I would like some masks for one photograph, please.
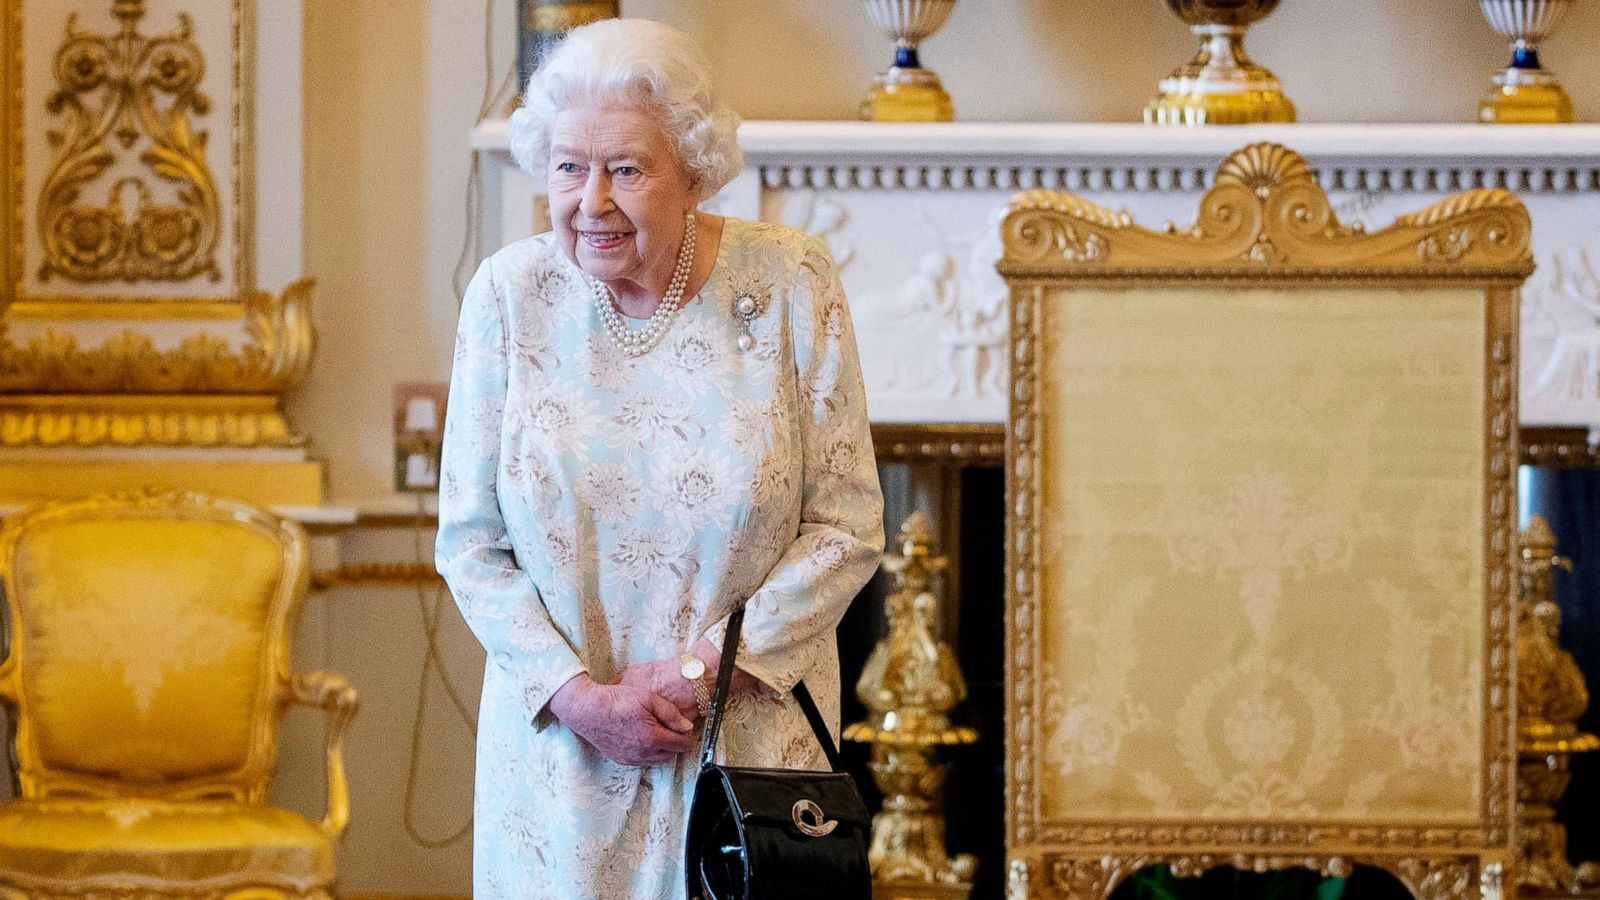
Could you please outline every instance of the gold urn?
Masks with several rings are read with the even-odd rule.
[[[1295,105],[1284,95],[1280,81],[1273,73],[1252,61],[1244,51],[1243,40],[1249,26],[1273,12],[1280,0],[1167,0],[1168,5],[1202,39],[1198,55],[1160,82],[1160,93],[1144,110],[1145,121],[1150,124],[1173,125],[1243,124],[1296,121]]]

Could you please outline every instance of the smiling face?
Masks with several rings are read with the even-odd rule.
[[[560,245],[581,270],[611,287],[620,297],[660,299],[670,281],[685,228],[685,215],[695,208],[698,190],[657,118],[643,109],[608,107],[567,109],[557,116],[551,134],[548,188],[551,220]]]

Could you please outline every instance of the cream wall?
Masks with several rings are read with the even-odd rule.
[[[366,507],[408,509],[412,498],[392,495],[391,392],[396,382],[445,380],[457,307],[449,285],[463,227],[467,129],[472,125],[481,89],[484,4],[465,0],[306,0],[304,12],[304,267],[319,283],[314,314],[319,344],[313,374],[291,404],[291,415],[328,465],[332,497]],[[363,704],[346,743],[353,813],[340,858],[342,895],[466,895],[470,889],[470,839],[424,848],[409,836],[404,813],[425,644],[422,610],[436,595],[407,588],[342,588],[311,598],[302,632],[297,663],[340,671],[360,690]],[[448,837],[471,819],[473,736],[446,698],[434,674],[416,761],[412,819],[416,832],[432,842]],[[296,710],[286,724],[275,800],[319,816],[322,808],[321,722],[316,714]],[[345,562],[431,560],[432,531],[365,529],[340,538]],[[474,716],[483,656],[446,596],[440,649]],[[510,34],[500,58],[509,59]]]
[[[390,397],[394,383],[446,378],[457,304],[450,280],[464,232],[468,142],[483,82],[484,0],[307,0],[304,13],[304,269],[320,282],[315,313],[319,343],[314,371],[290,409],[329,466],[331,497],[371,507],[405,504],[391,493]],[[962,0],[944,32],[926,45],[923,59],[942,73],[963,120],[1134,120],[1161,75],[1192,53],[1193,42],[1159,0]],[[1508,53],[1469,0],[1285,0],[1283,8],[1251,35],[1250,49],[1282,77],[1306,121],[1446,121],[1470,119],[1489,75]],[[468,843],[428,850],[413,843],[400,822],[423,645],[417,596],[410,590],[342,589],[314,599],[302,641],[302,662],[343,671],[361,689],[365,703],[349,741],[354,814],[342,860],[345,894],[466,894],[471,883]],[[854,0],[623,0],[623,13],[667,20],[700,36],[712,54],[720,88],[746,118],[847,118],[888,51]],[[472,739],[435,686],[425,722],[417,807],[422,831],[435,837],[460,825],[471,801]],[[1581,5],[1543,54],[1569,85],[1581,119],[1600,120],[1600,55],[1587,50],[1600,35],[1600,2]],[[286,730],[280,797],[320,815],[320,721],[297,712]],[[407,532],[371,530],[343,538],[351,560],[410,560],[417,552]],[[448,666],[474,697],[481,655],[467,630],[451,614],[442,635]],[[497,0],[497,61],[510,64],[512,0]],[[420,538],[424,559],[432,534]]]
[[[311,0],[306,9],[306,271],[319,279],[319,352],[314,375],[292,409],[330,461],[332,493],[339,500],[387,497],[390,478],[389,392],[397,381],[440,379],[446,373],[455,302],[449,281],[463,229],[467,138],[481,92],[483,3],[470,0]],[[1159,0],[963,0],[923,58],[942,73],[962,119],[1133,121],[1162,75],[1192,52],[1194,42]],[[1471,119],[1490,74],[1509,55],[1469,0],[1289,0],[1249,38],[1254,55],[1279,73],[1306,121],[1448,121]],[[851,118],[864,87],[888,55],[887,45],[850,0],[624,0],[623,13],[662,19],[698,34],[711,52],[720,89],[745,118]],[[1600,4],[1581,4],[1543,54],[1572,90],[1580,119],[1600,120],[1600,55],[1586,50],[1600,35]],[[511,0],[497,0],[501,64],[509,63]]]

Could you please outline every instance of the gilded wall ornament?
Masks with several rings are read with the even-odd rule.
[[[275,295],[260,291],[251,297],[246,308],[246,329],[252,342],[236,350],[226,338],[210,333],[192,334],[173,349],[158,349],[149,335],[127,329],[95,347],[81,347],[77,337],[51,329],[21,345],[5,334],[5,323],[0,320],[0,394],[37,393],[124,394],[282,394],[298,385],[310,367],[314,342],[309,305],[315,282],[304,278]]]
[[[22,9],[24,0],[0,0],[0,60],[7,89],[0,97],[0,245],[0,308],[9,319],[237,319],[255,289],[256,231],[254,144],[255,0],[229,0],[173,15],[171,21],[152,27],[145,0],[101,0],[55,17]],[[50,56],[24,55],[23,44],[55,47]]]
[[[6,333],[4,320],[0,318],[0,447],[122,446],[207,447],[287,447],[303,445],[282,414],[281,396],[298,386],[310,369],[314,346],[309,305],[314,282],[305,278],[276,295],[258,291],[247,304],[245,328],[251,341],[239,349],[223,336],[203,332],[191,335],[171,349],[158,348],[151,336],[127,329],[96,346],[83,347],[73,335],[51,330],[20,344]]]
[[[138,32],[145,10],[143,0],[117,0],[112,9],[122,26],[116,35],[96,34],[80,28],[76,14],[69,16],[53,68],[57,86],[46,108],[61,121],[47,133],[53,157],[39,198],[36,223],[44,254],[38,275],[45,282],[56,276],[77,282],[181,282],[202,276],[214,282],[223,278],[215,257],[222,229],[220,195],[205,153],[209,135],[198,120],[210,112],[212,102],[199,88],[206,67],[188,16],[180,13],[178,30],[151,38]],[[122,160],[138,148],[139,175],[119,175]],[[103,189],[104,201],[95,203],[84,196],[92,186]]]

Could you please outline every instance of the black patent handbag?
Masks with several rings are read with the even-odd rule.
[[[688,897],[697,900],[871,900],[872,888],[868,856],[870,817],[851,775],[841,771],[838,754],[821,715],[803,682],[793,692],[828,760],[831,772],[726,766],[712,762],[729,692],[736,646],[744,615],[742,608],[730,617],[705,732],[701,768],[692,800],[686,842],[685,871]]]

